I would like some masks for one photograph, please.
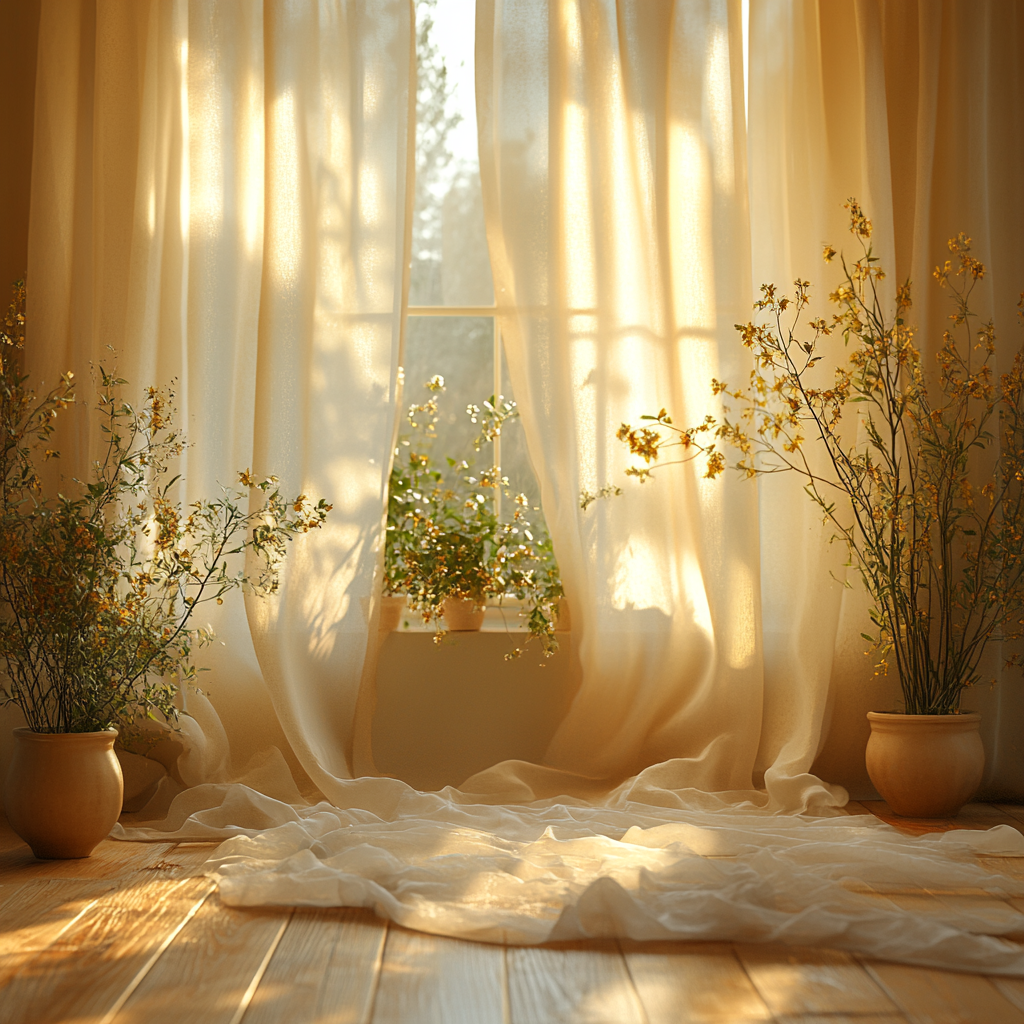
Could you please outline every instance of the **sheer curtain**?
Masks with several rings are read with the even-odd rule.
[[[992,317],[998,330],[997,372],[1004,372],[1024,339],[1015,307],[1024,284],[1024,69],[1024,14],[1019,5],[998,0],[889,3],[882,0],[750,0],[749,118],[751,231],[754,284],[770,280],[784,287],[798,277],[810,279],[822,313],[836,279],[820,259],[823,241],[840,247],[848,238],[842,202],[856,195],[874,222],[873,245],[889,274],[885,285],[892,296],[897,282],[912,281],[917,342],[928,357],[938,351],[950,310],[948,296],[932,281],[931,269],[949,255],[946,240],[964,230],[989,271],[975,292],[974,306],[982,321]],[[828,745],[814,767],[818,774],[867,781],[863,766],[867,711],[898,705],[895,681],[873,677],[860,637],[866,604],[859,588],[840,594],[821,565],[828,552],[808,540],[817,533],[817,517],[795,480],[777,478],[760,482],[761,556],[767,688],[783,693],[787,679],[808,672],[833,677],[824,730]],[[1004,669],[1002,652],[994,651],[985,670],[998,684],[978,687],[964,697],[967,708],[982,711],[987,760],[983,798],[1024,799],[1024,751],[1020,739],[1024,697],[1018,670]]]
[[[1021,341],[1013,307],[1024,281],[1019,230],[1022,218],[1020,12],[1014,4],[909,4],[752,0],[750,7],[749,134],[745,129],[740,41],[738,4],[487,4],[478,46],[481,156],[497,297],[512,377],[570,599],[582,627],[583,684],[546,757],[551,764],[613,780],[642,770],[672,789],[737,790],[763,786],[769,806],[793,811],[843,800],[817,779],[832,771],[871,790],[862,766],[868,710],[897,706],[895,681],[877,677],[865,655],[866,601],[855,575],[844,590],[845,560],[796,478],[702,480],[698,464],[673,468],[642,487],[622,476],[627,458],[613,437],[618,425],[663,407],[688,425],[714,410],[709,379],[744,379],[749,367],[733,325],[751,318],[752,286],[811,278],[818,311],[827,316],[837,271],[821,263],[822,243],[849,240],[844,200],[856,195],[870,212],[890,291],[909,275],[914,280],[919,339],[937,349],[947,308],[929,273],[958,229],[974,235],[990,272],[978,312],[997,316],[1004,367]],[[968,695],[984,711],[989,753],[985,793],[999,797],[1024,795],[1019,726],[1023,694],[1014,673],[1000,687]],[[580,510],[579,495],[611,484],[627,493]],[[829,749],[809,774],[831,728]]]
[[[190,695],[178,768],[186,784],[246,777],[277,797],[300,800],[292,775],[324,792],[356,771],[353,728],[367,648],[369,606],[388,470],[396,397],[411,119],[412,11],[406,0],[304,4],[77,0],[43,4],[40,39],[29,267],[30,373],[51,382],[65,368],[77,372],[83,401],[89,399],[91,366],[116,364],[134,399],[147,385],[174,382],[180,421],[193,444],[182,461],[182,500],[215,495],[243,469],[280,478],[285,492],[323,496],[335,506],[326,529],[293,544],[278,598],[229,603],[213,623],[219,640],[202,681],[211,698]],[[81,418],[61,441],[65,472],[84,471],[94,438]]]
[[[747,792],[746,800],[792,811],[842,804],[846,795],[808,774],[819,743],[838,597],[830,610],[814,602],[819,617],[783,678],[766,677],[757,488],[735,476],[708,482],[696,463],[665,472],[642,488],[623,477],[629,458],[613,437],[619,424],[660,408],[670,409],[677,422],[696,423],[715,410],[710,379],[734,380],[746,374],[744,351],[734,325],[750,318],[751,293],[741,35],[738,4],[495,4],[492,25],[480,24],[478,50],[482,166],[497,298],[512,378],[570,600],[582,627],[583,685],[548,754],[552,764],[615,780],[648,768],[640,783],[676,790]],[[620,484],[627,493],[580,510],[580,493]]]
[[[739,480],[711,485],[687,470],[582,513],[578,491],[617,481],[624,462],[610,434],[651,402],[699,415],[708,377],[741,371],[732,323],[745,317],[751,296],[739,3],[581,0],[479,0],[478,94],[488,231],[511,370],[570,595],[582,623],[585,682],[543,765],[500,763],[456,788],[428,794],[374,774],[368,743],[365,620],[392,428],[406,184],[411,17],[408,5],[81,4],[70,20],[57,3],[44,9],[30,265],[38,372],[82,364],[112,340],[131,379],[178,374],[182,405],[207,461],[187,465],[189,491],[211,486],[252,454],[254,469],[336,502],[332,531],[293,552],[282,598],[248,608],[253,657],[241,623],[216,624],[230,643],[208,682],[221,722],[198,697],[188,724],[192,771],[163,821],[117,833],[132,838],[226,839],[209,864],[225,902],[368,906],[412,928],[491,941],[532,942],[597,934],[821,943],[921,963],[1024,974],[1024,955],[997,937],[1024,927],[1020,914],[999,922],[919,920],[867,891],[877,885],[977,886],[991,892],[1024,893],[1021,883],[979,868],[974,853],[1021,854],[1024,842],[1011,828],[911,841],[873,819],[841,817],[842,792],[809,775],[827,705],[827,636],[791,684],[770,670],[764,642],[759,491]],[[312,784],[303,801],[268,750],[278,741]],[[255,756],[223,762],[226,740]]]

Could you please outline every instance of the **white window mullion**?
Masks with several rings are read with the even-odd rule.
[[[496,307],[492,305],[488,306],[442,306],[411,305],[407,307],[407,315],[414,316],[461,317],[495,317]]]

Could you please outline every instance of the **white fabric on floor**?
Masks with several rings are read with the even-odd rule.
[[[904,962],[996,974],[1024,974],[1024,950],[998,936],[1024,931],[1024,916],[1007,906],[1001,919],[951,908],[929,915],[907,911],[872,891],[975,889],[1000,897],[1024,895],[1024,882],[978,866],[976,855],[1024,857],[1024,837],[1010,826],[908,838],[871,816],[801,817],[766,813],[737,794],[704,794],[662,790],[644,774],[596,802],[552,798],[527,804],[477,802],[463,790],[420,793],[394,779],[363,779],[344,783],[345,808],[327,802],[296,808],[241,786],[198,786],[181,795],[159,829],[134,828],[120,834],[127,838],[214,840],[233,835],[215,851],[209,866],[225,903],[368,907],[405,926],[432,933],[492,942],[524,944],[590,937],[750,941],[833,947]]]

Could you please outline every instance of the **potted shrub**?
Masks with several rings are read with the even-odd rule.
[[[1022,417],[1024,358],[1019,351],[1009,370],[997,379],[991,365],[996,340],[992,323],[974,324],[968,300],[985,271],[962,234],[948,242],[952,258],[933,272],[938,284],[951,292],[953,310],[932,372],[924,364],[907,317],[911,302],[909,283],[898,289],[894,312],[886,316],[877,285],[884,275],[870,247],[871,225],[854,199],[850,200],[851,230],[862,251],[855,263],[842,262],[843,282],[830,297],[840,310],[830,318],[799,323],[809,303],[808,282],[797,280],[795,297],[780,296],[773,285],[762,286],[761,321],[737,326],[754,361],[748,385],[737,388],[712,380],[713,393],[739,405],[738,417],[709,418],[692,428],[677,428],[665,410],[645,418],[655,426],[622,426],[617,436],[643,461],[626,472],[646,480],[664,448],[677,447],[682,461],[702,456],[710,478],[726,468],[725,447],[739,452],[735,467],[748,476],[791,470],[805,477],[806,491],[841,538],[872,599],[873,634],[863,634],[899,678],[904,704],[899,712],[869,713],[872,732],[866,754],[869,777],[897,814],[935,818],[955,814],[980,783],[985,758],[978,732],[979,716],[961,711],[962,696],[981,678],[983,658],[990,644],[1021,638],[1024,616],[1024,421]],[[819,364],[828,336],[842,335],[849,359],[829,373]],[[827,245],[823,257],[830,262],[837,253]]]
[[[43,487],[42,464],[59,456],[50,446],[56,416],[76,401],[70,374],[42,398],[32,393],[17,365],[24,339],[23,286],[19,286],[0,332],[0,702],[20,707],[28,726],[15,731],[15,751],[5,788],[5,809],[12,828],[43,858],[85,857],[109,832],[122,809],[121,773],[112,747],[119,731],[130,733],[142,718],[174,724],[180,688],[195,683],[194,650],[211,640],[210,630],[192,625],[197,607],[243,587],[261,595],[275,591],[287,542],[297,533],[321,526],[331,506],[299,496],[286,502],[273,478],[256,482],[248,472],[239,475],[244,491],[226,487],[219,498],[194,502],[185,510],[172,496],[171,464],[186,446],[172,422],[169,392],[151,388],[141,412],[117,398],[125,382],[101,370],[97,409],[104,448],[88,481],[62,480],[60,494]]]
[[[431,394],[427,401],[412,406],[406,419],[413,431],[400,437],[389,485],[384,584],[385,595],[405,594],[410,607],[435,628],[435,641],[440,642],[447,632],[480,629],[487,600],[517,599],[531,639],[538,640],[546,656],[556,651],[555,620],[562,589],[551,543],[543,524],[531,524],[529,502],[523,494],[513,495],[499,467],[488,467],[475,476],[470,460],[447,455],[441,468],[431,451],[438,417],[438,397],[444,390],[443,378],[435,375],[425,386]],[[480,430],[473,446],[476,452],[500,433],[505,424],[519,416],[514,404],[493,397],[482,406],[470,405],[466,412]],[[511,500],[512,515],[499,517],[492,497],[498,488]],[[523,652],[517,645],[506,657],[515,658]]]

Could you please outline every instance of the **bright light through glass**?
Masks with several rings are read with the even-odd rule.
[[[435,37],[445,55],[448,79],[454,88],[449,107],[463,115],[460,124],[448,135],[448,145],[456,164],[478,165],[478,144],[476,124],[474,66],[475,30],[475,0],[441,0],[434,9]]]

